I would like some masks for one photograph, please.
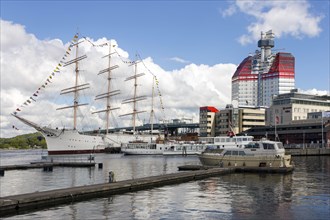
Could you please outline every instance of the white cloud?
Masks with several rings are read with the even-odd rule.
[[[184,64],[190,63],[191,62],[178,57],[173,57],[171,58],[170,59],[170,60]]]
[[[254,42],[260,38],[261,31],[265,32],[269,30],[272,30],[278,38],[284,35],[290,35],[296,38],[302,38],[306,36],[311,37],[318,36],[322,30],[319,26],[319,24],[323,17],[322,15],[313,15],[310,11],[311,6],[306,0],[280,1],[253,1],[237,0],[232,4],[230,5],[228,9],[224,11],[223,15],[230,16],[237,10],[255,18],[254,22],[250,23],[247,27],[248,34],[243,35],[239,37],[238,41],[243,45]]]
[[[231,16],[237,12],[237,7],[233,4],[231,4],[228,8],[222,11],[221,9],[220,12],[221,13],[223,17],[227,17]]]
[[[324,95],[328,95],[328,91],[324,90],[318,90],[314,88],[312,89],[305,90],[299,89],[298,88],[299,93],[314,95],[320,95],[320,96]]]
[[[45,89],[41,89],[37,97],[32,96],[40,86],[44,84],[60,61],[69,45],[58,39],[42,40],[38,39],[32,34],[26,32],[24,26],[0,19],[1,26],[1,137],[8,137],[35,131],[33,129],[25,125],[10,115],[17,108],[21,108],[19,115],[43,126],[63,127],[72,128],[73,114],[71,110],[56,111],[55,109],[66,105],[72,105],[72,98],[68,96],[59,96],[59,90],[73,86],[74,72],[74,65],[62,67],[60,73],[55,74]],[[138,110],[145,110],[150,112],[151,108],[152,75],[149,70],[156,76],[159,83],[155,90],[155,105],[156,119],[164,120],[161,108],[164,107],[166,119],[183,118],[192,118],[196,123],[199,119],[199,106],[211,105],[221,108],[231,101],[231,77],[236,68],[235,64],[217,64],[213,66],[190,64],[179,70],[167,71],[153,62],[152,58],[148,57],[138,64],[138,72],[143,72],[147,75],[138,78],[138,93],[150,97],[145,101],[139,102]],[[94,47],[86,41],[78,46],[81,55],[86,54],[88,58],[80,62],[81,81],[90,83],[91,90],[84,90],[85,98],[90,103],[89,107],[81,107],[80,112],[85,116],[78,116],[78,129],[91,130],[104,126],[104,115],[90,113],[104,108],[104,102],[94,100],[94,95],[103,93],[107,90],[106,74],[97,75],[99,71],[107,67],[108,60],[102,57],[108,54],[108,47]],[[127,77],[133,75],[133,68],[122,62],[129,59],[129,54],[117,45],[116,50],[121,56],[112,58],[113,65],[118,64],[119,68],[113,71],[115,83],[112,84],[112,90],[121,89],[121,95],[113,97],[113,107],[121,107],[120,111],[113,111],[111,123],[114,127],[131,125],[131,117],[117,117],[130,111],[131,107],[122,105],[121,100],[132,97],[133,81],[123,82]],[[87,39],[96,45],[100,45],[110,40],[106,38],[94,39]],[[148,122],[149,118],[149,113],[139,115],[139,123]],[[22,104],[31,97],[35,98],[36,102],[32,101],[28,106]],[[18,131],[12,129],[12,125],[19,127]],[[111,40],[113,44],[119,45],[115,40]],[[86,101],[81,98],[80,102]]]

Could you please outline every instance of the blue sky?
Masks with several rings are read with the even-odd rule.
[[[40,39],[58,38],[66,42],[70,40],[73,33],[78,30],[83,34],[94,39],[105,37],[114,39],[132,55],[136,51],[145,56],[151,56],[155,62],[167,70],[181,68],[184,64],[174,62],[169,59],[176,56],[192,63],[213,65],[217,63],[230,63],[239,64],[249,52],[254,52],[257,48],[255,42],[243,46],[236,40],[242,35],[247,34],[247,25],[257,21],[254,17],[242,12],[236,13],[232,16],[223,17],[222,13],[229,7],[232,1],[1,1],[1,18],[7,20],[24,25],[27,31]],[[321,80],[329,77],[329,1],[325,0],[307,1],[310,6],[309,13],[313,16],[322,16],[319,26],[322,31],[316,36],[310,36],[300,32],[296,38],[288,33],[276,39],[275,48],[290,52],[296,57],[296,86],[305,90],[313,88],[324,90],[329,90],[329,80],[322,80],[311,82],[309,79],[310,75],[319,75]]]
[[[190,105],[188,102],[180,103],[196,110],[183,109],[179,115],[186,111],[198,118],[198,105],[213,105],[220,108],[230,101],[230,78],[238,64],[249,54],[256,50],[260,32],[272,29],[275,34],[275,49],[293,54],[296,59],[296,87],[304,91],[322,93],[327,92],[330,86],[329,55],[329,12],[330,4],[328,0],[308,1],[303,0],[279,1],[148,1],[9,1],[1,0],[1,20],[11,24],[1,25],[2,37],[9,33],[15,35],[15,25],[19,25],[24,34],[20,37],[34,36],[40,44],[48,43],[55,39],[61,40],[63,45],[67,44],[77,31],[95,41],[102,39],[114,39],[122,50],[126,52],[130,59],[134,59],[134,55],[137,51],[143,58],[150,58],[150,65],[156,65],[160,72],[165,72],[170,75],[161,82],[165,94],[170,82],[179,87],[185,88],[180,82],[187,85],[187,100],[192,89],[199,93],[199,87],[193,83],[212,73],[219,75],[212,81],[220,81],[211,85],[205,82],[213,90],[209,91],[218,95],[219,100],[210,97],[203,97],[210,102],[200,101]],[[4,71],[7,64],[2,63],[3,68],[1,72],[2,82],[2,94],[13,89],[3,81],[10,78],[10,73]],[[2,40],[1,52],[7,56],[6,41]],[[24,85],[15,85],[20,86],[22,95],[26,92],[30,91],[33,87],[23,90]],[[11,120],[3,122],[2,127],[11,127]],[[6,115],[8,110],[2,107],[1,114]],[[3,98],[2,103],[8,104]],[[35,65],[39,64],[37,57]],[[222,91],[219,87],[227,89]],[[226,69],[227,73],[221,73]],[[17,70],[17,74],[23,74]]]

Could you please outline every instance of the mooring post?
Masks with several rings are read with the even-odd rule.
[[[47,165],[49,166],[44,166],[43,171],[48,172],[52,172],[53,170],[53,166],[51,165]]]
[[[0,169],[0,176],[4,176],[5,172],[5,170],[4,169]]]

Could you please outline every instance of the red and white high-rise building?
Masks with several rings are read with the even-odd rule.
[[[271,49],[274,47],[274,35],[271,30],[265,33],[261,33],[261,38],[258,42],[258,46],[261,50],[256,50],[255,54],[247,57],[243,60],[237,68],[232,78],[232,101],[237,100],[239,105],[260,106],[270,106],[274,96],[285,93],[289,93],[291,89],[294,89],[295,85],[295,59],[292,54],[283,52],[273,53]]]

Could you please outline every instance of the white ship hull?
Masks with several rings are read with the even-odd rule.
[[[74,154],[97,153],[102,153],[106,150],[104,149],[112,144],[105,140],[103,136],[97,136],[81,134],[77,130],[63,129],[54,129],[46,127],[42,127],[35,123],[14,114],[12,115],[24,123],[34,128],[42,134],[45,138],[47,146],[48,153],[49,155],[66,154]]]
[[[95,153],[104,153],[106,147],[120,147],[124,144],[136,140],[136,136],[132,134],[120,133],[111,133],[104,136],[98,136],[82,134],[75,130],[61,130],[47,129],[54,131],[47,133],[42,132],[42,133],[46,140],[49,155],[60,154],[72,154]],[[146,140],[151,140],[151,136],[146,135],[142,137]]]
[[[103,153],[105,149],[108,145],[101,136],[96,136],[80,134],[77,130],[58,130],[50,129],[56,132],[49,132],[41,131],[46,140],[48,152],[49,155],[66,154],[75,154],[96,153]]]

